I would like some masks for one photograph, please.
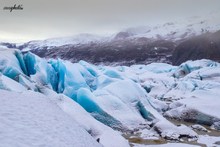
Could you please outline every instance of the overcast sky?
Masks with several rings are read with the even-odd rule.
[[[130,27],[149,25],[157,24],[177,20],[183,19],[195,16],[201,16],[206,15],[211,12],[214,12],[220,9],[220,0],[0,0],[0,40],[5,41],[23,42],[26,41],[40,39],[44,39],[53,37],[72,36],[81,33],[108,34],[113,33],[125,28]],[[24,10],[13,10],[11,13],[7,10],[2,10],[6,6],[13,6],[14,4],[23,5]]]

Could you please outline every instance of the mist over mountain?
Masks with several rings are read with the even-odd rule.
[[[143,26],[124,29],[115,34],[103,36],[91,34],[81,34],[71,37],[54,38],[42,40],[31,41],[23,44],[1,43],[1,45],[11,48],[17,48],[25,52],[30,51],[42,57],[49,58],[59,58],[76,62],[84,60],[94,64],[119,65],[146,64],[156,62],[170,63],[171,64],[178,65],[188,60],[193,60],[206,58],[216,61],[220,60],[220,51],[219,45],[220,39],[219,34],[220,26],[220,22],[216,21],[216,17],[213,13],[210,18],[194,17],[184,21],[177,21],[151,26]]]
[[[193,37],[187,40],[180,43],[175,49],[173,53],[172,59],[172,63],[176,65],[178,65],[188,60],[194,60],[207,58],[205,59],[211,59],[219,62],[220,60],[220,31],[218,31],[214,33],[208,33]]]

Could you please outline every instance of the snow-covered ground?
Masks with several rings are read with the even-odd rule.
[[[25,90],[22,92],[16,92],[10,91],[0,90],[1,99],[0,108],[0,144],[1,147],[22,147],[43,146],[58,147],[63,146],[67,147],[78,146],[84,147],[93,146],[102,146],[97,142],[83,129],[77,124],[75,120],[70,117],[66,114],[56,105],[45,96],[37,92],[29,91]]]
[[[218,144],[220,138],[209,133],[213,128],[218,133],[220,129],[220,115],[219,111],[220,105],[219,93],[220,87],[220,64],[209,60],[188,61],[177,67],[168,64],[160,63],[154,63],[147,65],[134,65],[129,67],[123,66],[114,67],[104,66],[96,66],[83,61],[75,63],[58,59],[43,59],[31,53],[21,54],[20,50],[4,49],[0,49],[0,120],[0,146],[76,146],[93,146],[118,147],[129,146],[128,142],[121,134],[140,134],[141,139],[159,139],[176,141],[177,143],[172,143],[166,142],[160,145],[171,146],[185,146],[193,142],[210,146]],[[183,123],[177,125],[169,119],[175,119],[183,121],[188,121],[196,125],[191,126]],[[204,131],[205,129],[201,125],[205,126],[209,131]],[[199,131],[207,132],[202,134]]]

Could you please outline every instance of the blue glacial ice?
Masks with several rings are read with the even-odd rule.
[[[6,76],[12,79],[17,80],[18,76],[18,75],[23,74],[24,74],[22,70],[22,68],[24,68],[21,61],[20,62],[20,57],[18,61],[18,58],[16,57],[16,53],[19,58],[20,56],[18,52],[20,51],[16,50],[11,50],[5,49],[1,52],[5,52],[1,54],[0,55],[0,72]],[[20,65],[21,62],[21,67]]]
[[[184,63],[178,67],[166,64],[156,63],[148,65],[136,65],[129,67],[120,66],[116,67],[96,66],[83,61],[77,63],[73,63],[59,59],[51,59],[47,60],[39,57],[29,52],[23,55],[18,50],[0,50],[5,53],[0,55],[0,71],[2,74],[2,79],[0,87],[2,89],[14,90],[15,88],[6,82],[9,78],[21,85],[18,91],[27,90],[32,90],[41,92],[42,87],[49,89],[58,94],[63,94],[77,103],[87,112],[97,120],[108,126],[118,129],[125,129],[132,130],[140,127],[145,124],[153,123],[156,128],[160,128],[162,132],[168,128],[174,129],[176,127],[166,120],[161,113],[165,113],[168,117],[181,117],[174,112],[180,113],[176,110],[183,110],[177,107],[188,105],[184,108],[184,112],[188,112],[192,106],[188,100],[192,99],[198,104],[194,111],[208,115],[212,115],[209,111],[215,111],[217,112],[218,104],[213,105],[215,110],[211,110],[203,107],[199,100],[201,97],[206,102],[206,98],[198,93],[203,90],[205,96],[213,95],[212,101],[217,101],[218,90],[220,86],[219,63],[208,60],[189,61]],[[176,108],[169,106],[176,102],[179,104]],[[218,113],[214,113],[213,118],[220,118]],[[167,133],[172,136],[172,130]],[[218,124],[217,120],[211,123]],[[182,133],[178,131],[179,135]],[[211,92],[211,94],[206,93]]]
[[[35,90],[40,86],[44,86],[53,90],[58,93],[62,93],[67,96],[79,103],[86,111],[92,114],[95,118],[103,123],[112,127],[118,126],[126,128],[135,128],[133,127],[145,122],[145,120],[151,120],[155,118],[147,109],[147,108],[152,106],[147,102],[149,106],[144,107],[145,103],[141,101],[145,98],[147,98],[146,93],[138,84],[131,80],[124,80],[122,72],[110,67],[105,67],[99,68],[84,61],[80,61],[79,63],[72,63],[67,61],[51,59],[49,60],[43,59],[29,52],[24,55],[18,52],[17,55],[8,53],[14,61],[15,59],[17,68],[19,69],[17,75],[21,74],[24,76],[20,76],[18,82],[28,89]],[[15,65],[4,65],[5,68],[11,69]],[[129,112],[129,115],[124,116],[124,112]],[[9,74],[5,74],[6,76]],[[9,77],[13,79],[13,77]]]

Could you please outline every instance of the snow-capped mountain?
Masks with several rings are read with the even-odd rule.
[[[200,35],[204,33],[210,32],[214,32],[220,29],[220,21],[218,17],[219,16],[211,15],[207,18],[195,17],[182,21],[168,22],[164,24],[162,24],[151,26],[144,26],[132,28],[125,29],[124,32],[126,32],[131,35],[130,36],[135,38],[142,37],[157,39],[173,40],[174,41],[182,40],[187,38]]]
[[[73,62],[84,60],[96,64],[130,65],[136,63],[145,64],[155,62],[160,62],[171,63],[176,65],[191,59],[193,60],[205,58],[220,61],[220,55],[218,51],[220,47],[219,41],[220,39],[217,31],[220,30],[220,20],[214,12],[208,16],[200,17],[194,17],[181,21],[175,21],[157,25],[128,28],[114,34],[107,36],[101,36],[90,34],[82,34],[71,37],[53,38],[44,40],[32,41],[22,44],[1,44],[10,48],[17,48],[25,52],[30,51],[42,57],[51,58],[59,58],[69,60]],[[190,55],[178,56],[185,54],[184,50],[190,50]],[[197,40],[190,44],[191,40]],[[205,54],[200,55],[201,51]],[[206,48],[204,51],[204,45]]]
[[[109,36],[102,36],[90,34],[81,34],[71,37],[66,37],[47,39],[45,40],[31,41],[22,45],[18,45],[19,48],[26,50],[40,49],[44,48],[51,49],[54,47],[57,47],[65,45],[73,45],[78,46],[93,43],[98,43],[102,44],[104,42],[110,42],[115,39],[128,39],[145,38],[157,40],[159,39],[161,40],[178,41],[186,39],[190,37],[201,35],[201,34],[209,32],[214,32],[220,29],[220,20],[216,14],[214,13],[213,13],[208,16],[198,17],[193,17],[185,20],[181,20],[172,22],[169,22],[162,24],[148,26],[144,26],[129,28],[123,30],[115,34],[113,34]]]
[[[191,37],[180,41],[174,41],[159,39],[149,39],[144,37],[136,38],[131,37],[127,38],[122,38],[128,35],[125,33],[120,33],[113,39],[109,42],[95,43],[85,44],[77,46],[73,45],[66,45],[58,47],[53,47],[53,49],[42,48],[40,49],[32,50],[30,51],[42,57],[51,58],[59,58],[75,62],[82,60],[92,63],[96,64],[115,65],[123,65],[142,64],[146,64],[156,62],[171,63],[175,65],[179,65],[184,62],[188,60],[194,60],[206,58],[207,59],[211,59],[215,61],[220,61],[220,31],[212,33],[205,33],[198,36]]]
[[[44,40],[42,40],[30,41],[30,42],[18,45],[18,47],[23,48],[24,52],[25,51],[31,50],[44,48],[46,47],[48,49],[52,49],[53,47],[57,47],[67,45],[74,45],[79,46],[85,44],[100,42],[107,41],[109,37],[100,36],[91,34],[80,34],[72,37],[68,37],[52,38]]]

